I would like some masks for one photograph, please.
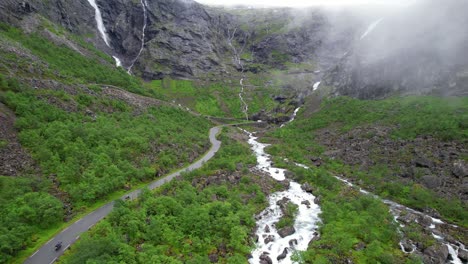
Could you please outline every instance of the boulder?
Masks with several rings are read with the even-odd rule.
[[[285,247],[283,251],[280,255],[277,256],[277,260],[279,261],[286,258],[288,251],[287,247],[286,249]]]
[[[468,167],[466,163],[463,161],[459,160],[455,162],[454,162],[453,166],[453,170],[452,171],[453,175],[459,178],[467,177],[468,175]]]
[[[267,252],[263,252],[261,256],[260,257],[260,264],[272,264],[272,261],[270,257],[269,258],[269,253]]]
[[[305,200],[300,203],[303,204],[307,206],[307,208],[310,208],[310,202],[307,200]]]
[[[421,180],[423,184],[424,185],[428,188],[430,189],[434,189],[440,186],[442,183],[441,179],[437,176],[433,175],[426,175],[422,177]]]
[[[269,235],[264,239],[264,243],[267,244],[274,241],[274,236],[273,235]]]
[[[426,263],[432,264],[441,263],[446,263],[449,254],[448,247],[445,245],[441,245],[437,244],[426,248],[423,252],[424,256],[423,257],[423,262]]]
[[[289,242],[290,247],[293,247],[298,244],[298,243],[297,239],[291,239]]]
[[[295,233],[295,231],[294,227],[286,227],[282,228],[278,230],[278,234],[283,238],[287,236],[291,235]]]
[[[458,251],[458,256],[461,260],[465,262],[465,263],[468,262],[468,250],[460,249]]]
[[[265,234],[266,233],[270,233],[270,229],[269,225],[266,225],[264,229]]]

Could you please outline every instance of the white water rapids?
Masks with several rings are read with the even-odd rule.
[[[252,264],[260,262],[260,257],[266,252],[272,263],[293,263],[291,257],[294,251],[299,250],[303,251],[307,249],[309,243],[314,236],[314,232],[317,228],[317,224],[320,220],[318,215],[321,211],[319,206],[313,202],[315,197],[311,194],[304,191],[298,183],[291,181],[288,190],[271,194],[269,197],[269,206],[257,216],[257,230],[256,234],[259,239],[256,247],[252,253],[252,257],[248,262]],[[285,180],[284,169],[273,167],[268,154],[263,150],[269,145],[258,142],[256,137],[251,133],[244,130],[249,136],[248,144],[249,143],[257,158],[258,168],[266,172],[276,180],[280,181]],[[275,223],[278,222],[282,214],[280,207],[277,203],[285,197],[298,206],[298,212],[294,224],[295,232],[289,236],[281,237],[275,227]],[[286,249],[287,253],[284,259],[277,259]],[[274,241],[264,241],[268,238]],[[304,204],[307,200],[308,205]]]
[[[129,67],[127,71],[130,75],[131,71],[131,70],[135,63],[137,61],[141,54],[144,48],[145,40],[145,32],[147,25],[147,4],[146,0],[141,0],[141,3],[143,11],[143,23],[141,41],[141,46],[139,51],[137,55],[130,66]]]

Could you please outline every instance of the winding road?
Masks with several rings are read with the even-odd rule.
[[[51,239],[25,261],[24,263],[31,264],[49,264],[55,262],[64,252],[72,244],[79,239],[80,234],[84,233],[112,211],[114,203],[114,201],[112,201],[94,211],[78,220]],[[210,129],[209,134],[209,139],[212,145],[210,149],[200,159],[188,166],[151,183],[148,186],[149,189],[154,189],[173,179],[181,174],[181,173],[191,171],[200,168],[204,163],[212,158],[219,149],[221,145],[221,141],[217,140],[216,136],[219,132],[222,126],[217,126]],[[121,199],[136,199],[142,190],[138,189],[121,197]],[[55,245],[61,241],[62,243],[62,248],[55,252]]]

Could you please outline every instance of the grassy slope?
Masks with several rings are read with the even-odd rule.
[[[41,31],[26,36],[21,30],[0,24],[0,50],[0,100],[15,112],[18,118],[16,124],[21,142],[31,154],[41,169],[42,175],[26,174],[16,178],[0,177],[1,196],[0,234],[0,263],[11,262],[15,257],[45,241],[58,228],[62,228],[65,215],[62,202],[72,203],[74,214],[79,214],[112,197],[117,191],[132,187],[190,162],[208,147],[207,132],[210,126],[209,122],[179,109],[159,105],[137,108],[124,101],[106,97],[95,83],[119,86],[129,91],[145,95],[152,95],[151,91],[143,87],[140,81],[113,66],[111,58],[101,53],[75,36],[69,36],[87,57],[63,45],[58,46]],[[40,89],[32,89],[28,85],[32,77],[41,81]],[[45,87],[44,83],[50,83],[51,87]]]

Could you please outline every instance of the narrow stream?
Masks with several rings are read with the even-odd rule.
[[[361,35],[360,39],[361,39],[365,38],[368,34],[372,32],[383,19],[384,18],[380,18],[369,25],[365,32]]]
[[[411,212],[411,213],[431,220],[428,224],[427,228],[434,231],[438,225],[445,224],[441,219],[435,218],[413,209],[397,203],[386,199],[382,199],[378,196],[367,191],[353,184],[349,181],[345,179],[338,176],[334,176],[339,180],[349,186],[354,188],[358,188],[361,193],[367,195],[371,195],[376,198],[382,200],[382,202],[388,205],[392,214],[397,222],[399,217],[405,212]],[[458,250],[460,249],[464,250],[465,246],[460,243],[457,245],[448,243],[440,232],[432,232],[432,236],[438,240],[441,243],[447,246],[449,253],[450,259],[445,263],[458,264],[464,264],[458,256]],[[409,254],[414,252],[416,250],[416,246],[412,244],[410,250],[405,249],[405,247],[401,241],[399,244],[402,251]],[[299,163],[295,163],[295,165],[306,169],[311,169],[307,166]],[[401,223],[399,227],[404,227]],[[414,221],[418,221],[416,218]]]
[[[269,196],[269,206],[257,216],[257,229],[256,233],[258,240],[256,247],[252,252],[252,258],[248,260],[250,264],[258,263],[262,260],[266,261],[271,260],[271,263],[293,263],[291,257],[296,250],[307,250],[308,244],[317,233],[316,232],[319,221],[320,207],[314,203],[315,197],[310,193],[305,192],[298,183],[291,181],[288,190],[274,193]],[[281,181],[285,180],[285,170],[280,168],[273,167],[269,156],[264,150],[268,145],[258,142],[254,134],[244,130],[249,136],[248,144],[249,143],[257,158],[257,167],[267,173],[277,181]],[[278,231],[275,225],[282,216],[282,211],[278,202],[286,198],[298,206],[298,210],[294,225],[294,233],[289,235]],[[283,233],[283,237],[279,234]]]
[[[243,96],[244,90],[244,83],[243,85],[244,78],[241,78],[240,80],[241,90],[239,94],[239,97],[242,104],[242,112],[244,113],[246,120],[249,120],[248,115],[248,105],[244,100]]]

